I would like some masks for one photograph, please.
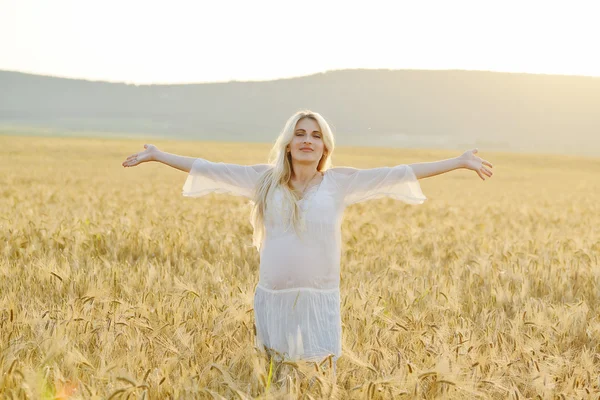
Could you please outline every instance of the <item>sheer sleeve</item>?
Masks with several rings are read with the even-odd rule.
[[[403,164],[392,167],[383,167],[368,169],[359,169],[348,167],[339,167],[331,168],[337,184],[344,206],[368,200],[386,197],[390,197],[404,202],[410,204],[421,204],[427,199],[422,192],[419,182],[410,166]]]
[[[187,178],[184,184],[182,194],[187,197],[200,197],[210,193],[224,193],[252,198],[255,187],[261,174],[271,167],[269,164],[261,164],[248,166],[218,162],[212,162],[198,157],[194,162]]]

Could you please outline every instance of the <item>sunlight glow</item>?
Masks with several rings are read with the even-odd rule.
[[[600,29],[592,1],[424,1],[417,2],[375,1],[364,3],[307,0],[300,6],[295,3],[276,1],[222,1],[216,2],[178,1],[169,2],[127,1],[82,2],[75,0],[20,0],[16,2],[0,0],[0,69],[68,77],[136,83],[181,83],[238,80],[264,80],[305,75],[329,70],[353,68],[420,69],[456,69],[600,76],[600,59],[595,51]]]

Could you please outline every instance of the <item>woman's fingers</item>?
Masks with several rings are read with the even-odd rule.
[[[488,170],[484,167],[482,167],[481,170],[483,173],[489,177],[493,176],[492,175],[491,171]]]
[[[477,173],[482,180],[486,180],[486,176],[490,177],[494,174],[488,168],[484,167],[484,165],[491,168],[494,166],[491,163],[475,155],[478,153],[478,149],[474,148],[466,152],[460,157],[464,160],[466,160],[466,168],[473,170]]]
[[[136,161],[133,159],[129,159],[125,160],[122,164],[124,166],[132,166],[132,164]]]
[[[122,164],[122,166],[126,167],[130,167],[138,165],[142,160],[143,156],[146,151],[145,149],[144,151],[137,153],[135,153],[127,157],[126,159]],[[151,145],[146,144],[145,143],[144,148],[146,149]]]
[[[480,170],[476,170],[476,172],[482,180],[485,180],[485,178]]]
[[[134,154],[127,157],[127,159],[121,164],[125,167],[129,167],[137,165],[141,162],[140,161],[138,158],[139,154]]]

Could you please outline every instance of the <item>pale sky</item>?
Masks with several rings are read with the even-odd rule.
[[[515,0],[366,1],[209,0],[205,1],[71,0],[0,0],[0,69],[64,77],[143,84],[152,83],[193,83],[236,80],[265,80],[306,75],[329,70],[356,68],[421,69],[454,69],[600,76],[600,18],[600,2],[575,0],[552,1]]]

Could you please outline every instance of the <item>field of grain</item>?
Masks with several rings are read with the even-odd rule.
[[[417,207],[386,198],[349,206],[342,228],[343,241],[341,286],[344,354],[338,361],[336,379],[333,383],[326,365],[272,363],[254,348],[253,299],[260,259],[251,244],[250,207],[244,198],[213,194],[199,199],[180,196],[186,174],[156,162],[125,169],[120,164],[128,155],[142,150],[144,141],[0,136],[0,397],[40,399],[215,398],[314,398],[359,399],[404,398],[450,399],[599,398],[600,387],[600,159],[490,153],[480,147],[478,155],[494,164],[494,177],[483,182],[474,171],[459,170],[419,181],[428,200]],[[213,160],[247,164],[266,162],[269,145],[152,141],[163,151]],[[362,168],[439,160],[462,154],[442,151],[338,148],[333,156],[334,164]]]

